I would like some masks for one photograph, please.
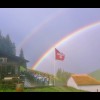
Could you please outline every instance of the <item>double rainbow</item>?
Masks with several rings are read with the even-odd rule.
[[[81,28],[80,29],[76,31],[71,33],[65,37],[55,44],[48,50],[47,51],[47,52],[42,55],[39,59],[32,67],[33,70],[37,68],[50,54],[54,49],[55,51],[55,47],[57,47],[63,44],[73,38],[81,34],[86,31],[96,27],[100,25],[100,21],[93,23]]]

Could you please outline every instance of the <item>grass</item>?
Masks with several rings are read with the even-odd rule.
[[[44,87],[30,88],[24,89],[23,93],[24,92],[83,92],[85,91],[74,89],[76,88],[62,86],[58,87],[59,86],[55,87]],[[16,92],[16,89],[14,88],[10,89],[12,88],[0,88],[0,92]]]
[[[97,70],[89,74],[91,76],[100,81],[100,69],[98,70]]]
[[[25,89],[24,92],[83,92],[85,91],[75,89],[71,87],[67,87],[61,86],[59,87],[49,87],[37,88],[29,89]]]
[[[75,88],[65,86],[63,82],[60,80],[56,79],[56,86],[55,87],[53,86],[37,87],[33,88],[24,88],[24,91],[22,92],[83,92],[85,91],[75,89]],[[16,92],[16,87],[11,88],[11,87],[3,85],[0,85],[0,92]],[[59,83],[59,84],[58,85],[58,83]]]
[[[0,92],[16,92],[16,90],[12,89],[0,89]]]
[[[16,91],[14,86],[2,85],[0,83],[0,92],[15,92]]]

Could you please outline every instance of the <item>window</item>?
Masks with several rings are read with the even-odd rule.
[[[0,62],[3,62],[3,60],[4,59],[0,58]]]
[[[6,63],[7,62],[7,58],[0,58],[0,63]]]

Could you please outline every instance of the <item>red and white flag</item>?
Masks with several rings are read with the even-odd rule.
[[[65,55],[64,54],[60,52],[55,48],[55,59],[58,60],[62,60],[62,62],[65,58]]]

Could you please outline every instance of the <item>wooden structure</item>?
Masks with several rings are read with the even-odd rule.
[[[35,77],[36,80],[40,80],[40,81],[37,81],[41,83],[41,78],[42,80],[43,78],[42,82],[44,79],[49,82],[47,83],[48,85],[46,86],[50,85],[48,86],[53,86],[54,84],[54,79],[56,79],[56,77],[54,77],[54,75],[47,73],[35,70],[29,69],[27,69],[27,73],[28,72],[32,75],[35,75],[39,77],[37,78]],[[32,76],[32,77],[33,77],[34,76]]]
[[[21,57],[15,56],[9,56],[4,54],[0,54],[0,80],[1,84],[3,82],[11,81],[12,82],[16,82],[20,81],[20,63],[23,62],[29,62],[27,60],[23,59],[19,58]]]
[[[38,74],[42,76],[47,77],[53,79],[54,79],[54,75],[47,73],[35,70],[29,69],[27,69],[28,71],[34,74]]]

